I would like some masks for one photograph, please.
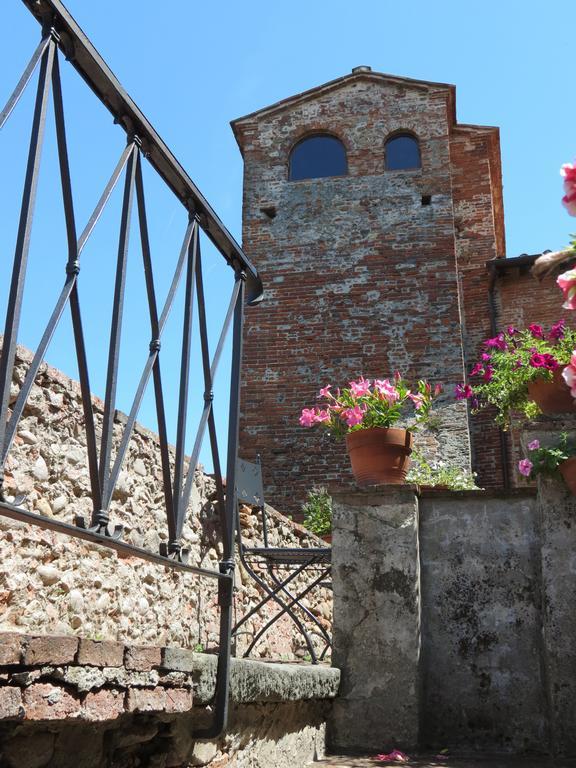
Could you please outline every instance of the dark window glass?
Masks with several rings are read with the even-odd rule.
[[[333,136],[325,135],[316,135],[303,139],[293,149],[290,156],[289,180],[296,180],[344,175],[347,173],[346,151],[342,142]]]
[[[416,169],[421,167],[421,163],[419,143],[415,137],[405,134],[393,136],[387,141],[385,146],[386,170]]]

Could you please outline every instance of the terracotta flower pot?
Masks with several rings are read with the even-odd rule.
[[[346,435],[346,444],[349,455],[354,476],[359,485],[383,484],[387,483],[396,484],[402,484],[406,482],[406,475],[410,465],[410,455],[412,451],[413,437],[411,433],[406,430],[397,428],[371,428],[351,432]]]
[[[561,375],[563,367],[556,369],[553,373],[553,380],[538,379],[528,384],[528,392],[531,398],[540,408],[544,414],[549,415],[576,411],[575,401],[571,394],[569,389]]]
[[[574,456],[561,463],[558,468],[567,486],[570,490],[572,494],[576,496],[576,456]]]

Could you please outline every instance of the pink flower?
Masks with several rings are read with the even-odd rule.
[[[435,385],[434,390],[434,396],[436,397],[440,395],[442,393],[443,389],[443,385],[439,383]]]
[[[555,358],[551,354],[545,353],[542,354],[535,352],[531,356],[529,362],[530,365],[535,368],[544,368],[548,370],[554,370],[558,367],[558,363]]]
[[[557,284],[563,292],[565,301],[562,308],[569,309],[576,309],[576,269],[571,269],[558,276],[557,280]]]
[[[571,164],[567,163],[562,165],[560,172],[564,179],[564,190],[565,194],[561,201],[571,216],[576,216],[576,164]]]
[[[484,353],[486,352],[482,353],[481,358],[484,362],[489,362],[492,358],[492,356],[488,353]]]
[[[492,380],[494,370],[493,366],[489,365],[487,365],[484,372],[482,377],[484,381],[488,382]]]
[[[409,759],[407,755],[399,750],[394,749],[390,753],[386,754],[379,754],[375,756],[375,759],[380,762],[399,762],[403,763],[408,762]]]
[[[543,329],[541,325],[533,323],[534,324],[529,325],[528,329],[534,338],[543,338],[544,336]]]
[[[570,389],[572,396],[576,398],[576,349],[572,354],[570,364],[564,368],[562,372],[562,376],[567,385]]]
[[[321,423],[330,421],[331,417],[330,412],[327,410],[319,409],[315,415],[315,423]]]
[[[508,335],[513,336],[519,333],[519,331],[513,326],[509,326],[507,329],[507,331]]]
[[[352,393],[355,397],[359,397],[370,393],[370,386],[371,382],[361,377],[359,381],[355,382],[350,382],[350,388]]]
[[[552,326],[548,336],[549,340],[556,340],[564,338],[566,320],[561,319]]]
[[[538,439],[536,439],[527,444],[528,450],[532,451],[536,450],[540,448],[540,444]]]
[[[474,394],[472,388],[467,384],[461,385],[457,384],[455,388],[455,396],[457,400],[460,400],[472,398]]]
[[[408,393],[408,397],[411,399],[414,404],[416,410],[419,410],[423,406],[425,398],[423,394],[416,394]]]
[[[529,477],[533,467],[533,463],[528,459],[522,459],[518,464],[518,468],[521,474],[527,477]]]
[[[474,376],[482,374],[484,370],[482,363],[478,362],[474,365],[474,366],[470,373],[470,376]]]
[[[348,426],[351,427],[355,426],[361,423],[364,417],[365,410],[361,406],[357,405],[353,408],[349,408],[343,411],[342,414],[344,417]]]
[[[377,393],[391,405],[399,400],[399,394],[395,386],[387,379],[383,380],[374,380],[374,386]]]
[[[316,414],[314,409],[310,409],[304,408],[299,419],[299,423],[303,426],[308,427],[312,427],[316,420]]]
[[[326,398],[333,398],[333,397],[329,391],[330,390],[332,385],[328,385],[320,389],[318,397],[319,398],[325,397]]]
[[[496,348],[502,350],[507,350],[507,344],[503,333],[500,333],[495,337],[485,340],[484,345],[490,348]]]

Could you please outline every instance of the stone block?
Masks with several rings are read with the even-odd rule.
[[[163,649],[162,660],[162,666],[166,669],[185,672],[193,672],[195,668],[195,658],[199,655],[188,649],[173,647],[167,647]]]
[[[84,715],[85,719],[93,721],[106,721],[115,719],[124,712],[124,692],[104,689],[99,691],[88,693],[84,701]]]
[[[123,665],[124,661],[124,645],[117,643],[106,641],[96,641],[82,638],[80,641],[77,659],[77,664],[106,667],[119,667]]]
[[[165,711],[166,707],[167,696],[166,689],[159,687],[151,689],[143,689],[133,688],[128,690],[126,706],[127,711],[132,712],[136,711],[138,712]]]
[[[0,686],[0,720],[16,718],[22,717],[24,713],[22,706],[22,696],[21,689],[17,687],[7,686]]]
[[[162,662],[162,656],[161,649],[157,647],[135,646],[127,646],[125,650],[124,663],[126,668],[130,670],[143,671],[150,671],[152,668],[160,666]]]
[[[193,703],[192,691],[184,688],[166,688],[166,702],[165,711],[172,713],[189,711],[192,707]]]
[[[24,664],[29,665],[52,664],[66,664],[73,663],[78,649],[79,639],[73,636],[38,636],[30,638],[25,650],[24,657]]]
[[[62,720],[81,717],[82,712],[82,705],[79,696],[73,694],[61,687],[45,683],[36,683],[23,691],[22,698],[25,711],[25,720]]]
[[[6,665],[17,664],[21,663],[23,642],[25,638],[24,635],[16,633],[0,633],[0,665]]]

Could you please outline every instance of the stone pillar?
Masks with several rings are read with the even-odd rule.
[[[545,693],[548,706],[552,752],[556,755],[576,755],[576,497],[572,496],[561,478],[539,476],[538,484],[538,506],[541,541],[543,623],[543,672]],[[560,433],[565,431],[572,437],[576,437],[576,419],[559,417],[542,419],[528,425],[521,441],[525,444],[537,437],[542,445],[554,445]]]
[[[418,745],[419,708],[420,584],[418,530],[418,502],[414,486],[385,485],[333,494],[333,542],[334,636],[333,665],[341,669],[341,685],[329,729],[328,742],[331,749],[345,751],[381,751],[393,748],[412,749]]]

